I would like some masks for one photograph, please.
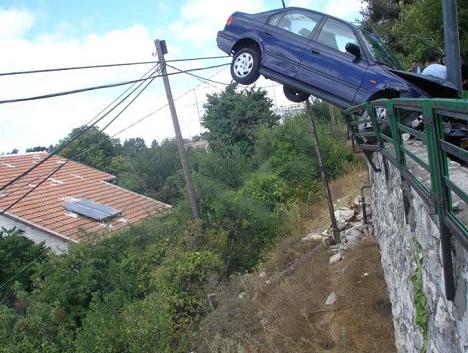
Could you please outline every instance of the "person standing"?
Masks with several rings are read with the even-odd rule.
[[[421,69],[418,63],[416,62],[412,62],[409,71],[417,74],[421,74]]]
[[[423,71],[422,74],[446,80],[447,78],[447,70],[446,66],[437,63],[438,58],[436,53],[431,53],[427,58],[426,67]]]

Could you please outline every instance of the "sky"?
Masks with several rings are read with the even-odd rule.
[[[216,45],[216,31],[222,30],[229,15],[235,11],[254,13],[282,7],[280,0],[175,0],[170,1],[152,0],[0,0],[0,72],[113,63],[154,60],[154,38],[165,39],[169,52],[165,59],[193,58],[223,55]],[[41,100],[0,105],[0,154],[16,148],[22,151],[29,147],[54,145],[73,129],[86,123],[124,91],[125,86]],[[0,100],[32,96],[140,78],[151,66],[139,66],[73,71],[28,75],[0,76]],[[160,141],[174,136],[169,109],[163,108],[167,101],[161,80],[155,80],[143,94],[105,132],[123,140],[133,137],[143,137],[149,146],[154,139]],[[183,137],[188,139],[203,131],[198,120],[203,114],[203,105],[207,95],[222,91],[223,85],[207,84],[187,75],[175,75],[170,77],[174,97],[178,97],[176,105]],[[287,6],[299,6],[324,12],[351,21],[360,18],[360,0],[286,0]],[[281,107],[289,104],[282,94],[281,86],[262,78],[255,84],[266,89],[274,104]],[[200,71],[196,74],[227,83],[231,80],[229,67]],[[198,60],[173,64],[181,69],[204,67],[230,62],[229,58],[214,60]],[[122,133],[117,133],[149,113],[158,110],[156,114]],[[102,127],[109,120],[103,120]]]

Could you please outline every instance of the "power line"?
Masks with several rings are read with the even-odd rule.
[[[23,272],[30,268],[39,258],[47,254],[47,250],[40,254],[34,259],[6,281],[0,286],[0,289],[4,288],[10,282]],[[158,112],[165,108],[169,104],[165,104],[154,111],[146,115],[110,137],[113,138],[134,126],[148,118]],[[61,169],[72,159],[70,158],[58,167],[43,180],[33,189],[28,192],[28,195],[32,192]],[[201,83],[189,90],[188,90],[174,99],[175,101],[180,99],[203,84]],[[74,161],[82,154],[87,152],[92,149],[97,147],[104,142],[92,146],[86,150],[77,155],[72,157]],[[214,77],[226,69],[224,68],[211,76],[210,78]],[[16,204],[26,197],[27,195],[24,195],[21,199],[16,201]],[[108,123],[100,132],[103,132],[109,125]],[[138,94],[138,95],[142,93],[144,89],[146,89],[149,84]],[[3,210],[0,214],[5,212],[8,210]],[[10,209],[15,205],[7,207]],[[124,109],[128,108],[129,104],[124,108]],[[123,113],[123,109],[119,114],[119,115]],[[115,121],[115,117],[113,120]],[[127,205],[123,207],[127,207]]]
[[[26,197],[39,187],[50,178],[66,165],[71,159],[69,157],[64,163],[60,165],[56,168],[40,182],[25,194],[5,209],[0,212],[0,216],[6,212],[20,202]],[[38,260],[43,256],[47,254],[48,249],[46,249],[30,262],[17,272],[10,278],[0,285],[0,290],[22,273],[28,269]],[[100,134],[121,115],[146,89],[155,79],[151,79],[143,88],[119,113],[106,126],[100,130]],[[92,148],[90,148],[73,157],[76,159],[83,153],[88,151]]]
[[[116,67],[129,66],[140,65],[153,64],[157,64],[158,62],[154,60],[150,61],[128,62],[123,63],[107,64],[102,64],[79,66],[67,67],[53,68],[43,69],[29,70],[0,73],[0,77],[3,76],[8,76],[29,74],[44,73],[56,72],[78,70],[88,69],[105,68]],[[209,57],[204,57],[194,58],[180,59],[168,60],[168,62],[181,62],[188,61],[203,60],[220,59],[230,57],[228,56],[213,56]]]
[[[129,97],[127,96],[119,102],[100,119],[93,123],[94,120],[116,102],[133,87],[137,84],[134,83],[124,91],[116,98],[89,121],[85,125],[89,125],[93,126],[103,119],[106,116],[110,113],[121,104]],[[36,168],[46,161],[38,163],[39,165],[33,167],[28,171],[26,171],[22,174],[17,177],[8,184],[2,186],[0,191],[8,187],[15,182],[28,174]],[[43,176],[40,175],[31,181],[26,181],[26,184],[33,184]],[[55,155],[60,152],[64,148],[57,148],[49,154]],[[150,70],[146,71],[141,77],[142,78],[147,75],[157,67],[153,66]],[[130,93],[130,94],[134,93],[137,88]],[[66,143],[65,147],[69,145],[69,143]],[[141,86],[141,82],[139,86]]]
[[[26,197],[32,192],[66,165],[72,158],[68,158],[64,163],[60,165],[38,184],[31,190],[19,200],[15,201],[15,203],[11,205],[6,209],[0,212],[2,214]],[[11,277],[6,281],[0,285],[0,289],[4,288],[10,282],[23,272],[32,266],[38,259],[46,254],[48,250],[40,254],[34,259]],[[151,116],[157,112],[165,108],[169,104],[165,104],[156,110],[139,119],[122,130],[112,136],[112,138],[118,135],[127,130]],[[134,98],[117,116],[113,118],[111,122],[107,124],[104,128],[100,130],[100,134],[101,133],[125,111],[129,106],[153,81],[155,76]],[[192,91],[203,84],[203,82],[193,88],[178,96],[173,100],[178,100]],[[73,159],[78,158],[81,154],[85,153],[90,150],[99,146],[100,144],[92,146],[88,149],[84,151],[73,157]],[[209,78],[214,77],[226,69],[224,67]],[[99,120],[102,120],[102,116]],[[3,187],[1,190],[5,189]]]
[[[178,68],[168,64],[166,66],[176,70],[181,73],[184,73],[205,82],[209,82],[221,85],[228,86],[229,84],[222,82],[203,77],[189,72],[185,72],[182,70]]]
[[[214,65],[212,66],[185,70],[182,72],[167,73],[166,75],[160,75],[152,76],[142,79],[133,80],[120,82],[116,83],[97,86],[60,92],[53,93],[49,94],[30,97],[12,99],[4,100],[0,101],[0,104],[15,103],[17,102],[30,101],[42,99],[46,99],[61,96],[79,93],[95,90],[116,87],[135,83],[149,80],[149,79],[180,74],[195,71],[199,71],[229,65],[229,63],[223,63],[225,64]]]
[[[22,196],[11,204],[6,208],[0,211],[0,215],[2,215],[13,207],[20,202],[44,183],[66,165],[70,160],[74,160],[80,157],[81,155],[95,147],[94,145],[88,149],[79,153],[72,157],[65,159],[67,160],[56,168],[42,180]],[[146,89],[154,80],[154,78],[148,82],[132,99],[114,118],[99,131],[100,134],[106,129],[134,102]],[[52,154],[47,157],[40,162],[47,160],[52,156]],[[38,164],[34,165],[37,169]]]
[[[4,185],[0,187],[0,191],[2,191],[19,180],[44,163],[54,155],[57,154],[70,144],[81,136],[107,116],[121,104],[137,90],[143,83],[142,81],[141,83],[123,98],[120,101],[120,102],[113,107],[105,114],[95,121],[90,125],[87,125],[78,131],[75,136],[72,137],[54,150],[45,158],[33,166]]]
[[[58,154],[64,148],[74,141],[96,124],[100,121],[111,112],[126,99],[137,89],[141,86],[141,84],[134,90],[102,117],[94,123],[83,130],[82,134],[78,134],[63,145],[59,147],[53,151],[45,158],[29,169],[6,184],[0,187],[0,191],[2,191],[19,180],[44,163],[54,155]],[[152,116],[158,112],[164,109],[169,104],[165,104],[154,111],[147,114],[133,123],[129,125],[115,134],[110,137],[113,138],[128,130],[138,124]],[[183,97],[189,93],[193,90],[204,84],[202,82],[196,86],[188,90],[174,99],[176,101]],[[209,77],[210,79],[216,76],[226,69],[224,66],[223,68],[215,73]],[[82,153],[84,153],[100,145],[96,145],[91,147],[87,150]],[[106,128],[110,125],[108,124],[105,128]]]
[[[222,56],[218,56],[202,57],[194,58],[178,59],[166,60],[166,63],[171,62],[180,62],[191,61],[206,60],[217,59],[221,59],[230,57],[230,55],[224,55]]]
[[[29,70],[23,71],[16,71],[12,72],[0,73],[0,76],[5,76],[20,75],[27,74],[44,73],[55,72],[66,71],[77,70],[88,69],[103,68],[116,67],[136,65],[153,64],[157,64],[157,61],[153,61],[131,62],[126,63],[106,64],[91,65],[85,66],[66,67],[46,69]]]
[[[115,134],[110,137],[113,138],[128,130],[138,124],[142,122],[168,106],[168,104],[167,103],[153,111],[140,118],[133,123],[129,125]],[[173,99],[176,101],[180,99],[188,94],[192,91],[196,89],[204,84],[204,81],[196,86],[186,91],[180,95]],[[227,68],[223,68],[215,73],[210,78],[214,77],[226,69]]]
[[[117,97],[110,103],[98,113],[89,121],[84,125],[88,125],[90,124],[99,116],[110,107],[119,99],[124,95],[136,85],[136,83],[135,83],[131,85],[126,89]],[[140,77],[141,79],[143,78],[156,68],[157,65],[155,65],[147,71]]]

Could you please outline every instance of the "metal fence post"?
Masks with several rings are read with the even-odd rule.
[[[455,289],[453,273],[453,265],[451,247],[451,233],[444,222],[446,212],[450,209],[450,196],[444,181],[445,176],[448,175],[448,168],[445,154],[440,145],[440,141],[443,136],[443,126],[442,119],[438,116],[434,116],[434,113],[431,101],[425,100],[423,103],[423,109],[424,129],[426,137],[426,145],[430,169],[431,179],[431,189],[435,197],[435,204],[438,216],[439,224],[441,250],[444,276],[445,292],[447,300],[453,301],[455,296]]]
[[[400,167],[404,167],[406,163],[401,147],[402,143],[403,143],[401,135],[398,127],[399,121],[399,115],[395,110],[393,101],[389,100],[386,100],[385,105],[387,112],[389,116],[390,126],[395,153],[396,158],[400,165]]]

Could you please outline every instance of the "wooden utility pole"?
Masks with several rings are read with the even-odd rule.
[[[340,236],[334,212],[333,200],[329,186],[327,176],[323,162],[323,158],[316,129],[315,120],[314,114],[309,100],[307,100],[306,105],[307,111],[310,117],[313,142],[317,157],[321,176],[323,183],[324,190],[327,198],[328,207],[333,230],[334,240],[336,243],[340,243]]]
[[[180,128],[176,110],[169,81],[167,74],[165,57],[164,56],[167,52],[167,48],[165,42],[158,39],[154,41],[158,57],[160,72],[162,76],[165,88],[172,119],[175,132],[178,151],[182,166],[187,189],[188,195],[192,210],[193,219],[199,219],[199,215],[194,188],[193,185],[190,171],[188,165],[185,148]]]

